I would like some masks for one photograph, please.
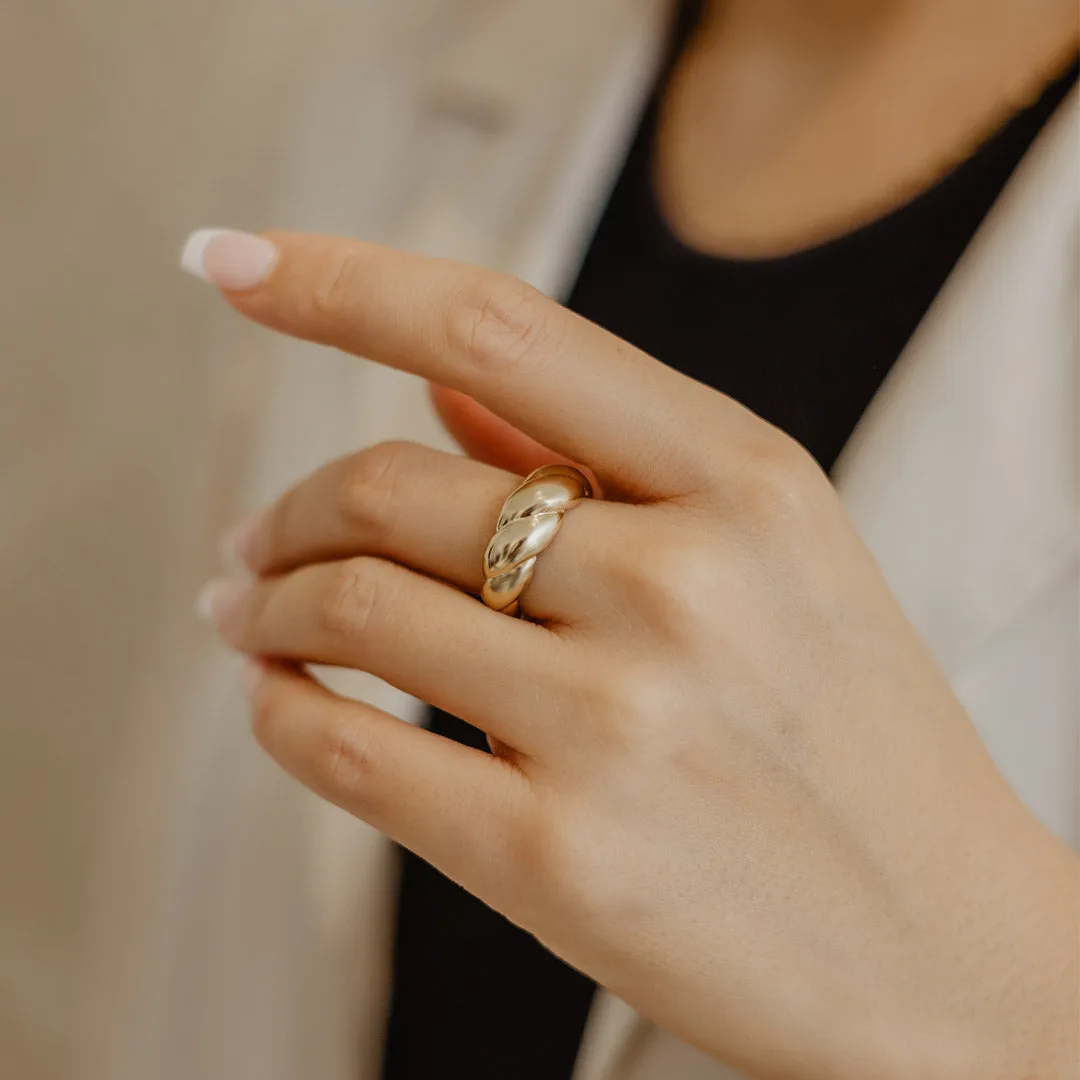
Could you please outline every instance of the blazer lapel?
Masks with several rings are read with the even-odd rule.
[[[911,620],[951,676],[1077,553],[1077,122],[1078,100],[1074,93],[1030,152],[857,429],[836,470],[836,482],[847,507]]]
[[[460,259],[513,273],[554,294],[567,282],[585,235],[603,202],[649,81],[650,64],[660,50],[671,0],[546,0],[497,0],[475,14],[432,72],[425,92],[426,116],[422,122],[425,161],[410,166],[430,177],[409,205],[391,239],[396,245]]]

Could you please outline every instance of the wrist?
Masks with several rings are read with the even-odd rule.
[[[926,1005],[921,1019],[892,1037],[889,1054],[891,1070],[880,1073],[891,1078],[931,1077],[942,1080],[1072,1080],[1080,1078],[1080,874],[1075,854],[1039,828],[1040,840],[1025,852],[999,864],[998,889],[983,889],[966,910],[968,925],[978,931],[972,937],[957,933],[953,951],[941,950],[942,972],[918,995]]]

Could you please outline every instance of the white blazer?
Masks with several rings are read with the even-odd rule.
[[[1078,746],[1077,226],[1078,103],[1074,93],[1028,155],[855,432],[834,474],[842,497],[907,613],[942,665],[1003,773],[1041,821],[1070,843],[1077,844]],[[383,12],[370,23],[386,42],[383,93],[359,101],[349,48],[331,49],[294,103],[290,132],[297,165],[282,184],[286,226],[350,233],[507,270],[558,296],[566,292],[650,88],[670,7],[664,0],[498,0],[485,4],[427,3],[428,20]],[[192,657],[185,709],[191,729],[183,749],[163,873],[174,887],[154,918],[154,949],[136,965],[136,993],[116,1031],[127,1042],[112,1075],[122,1080],[301,1080],[376,1080],[387,998],[394,896],[389,845],[372,830],[302,792],[259,758],[243,728],[231,661],[210,649]],[[449,446],[415,378],[296,344],[275,343],[261,369],[265,393],[236,399],[237,424],[257,450],[232,506],[260,503],[327,457],[384,439],[404,437]],[[612,995],[597,994],[573,1080],[719,1080],[737,1075],[654,1027]],[[417,703],[361,674],[339,673],[336,686],[415,719]],[[366,59],[375,64],[381,50],[367,42]]]

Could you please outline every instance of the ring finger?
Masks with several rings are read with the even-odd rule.
[[[252,571],[260,575],[278,575],[307,563],[331,561],[359,555],[379,556],[478,595],[483,584],[482,555],[492,536],[502,503],[521,480],[508,472],[416,444],[398,442],[381,444],[327,465],[291,489],[237,540],[240,555]],[[589,571],[589,529],[575,529],[572,561],[559,539],[542,556],[527,594],[528,614],[540,620],[568,618],[587,609],[588,598],[581,594],[595,578]]]

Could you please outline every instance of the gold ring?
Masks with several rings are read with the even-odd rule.
[[[487,547],[483,560],[484,583],[480,597],[489,608],[511,615],[518,614],[520,598],[533,578],[537,557],[551,544],[561,525],[563,514],[584,499],[592,497],[591,485],[583,473],[570,465],[554,464],[535,469],[505,500],[497,523],[495,535]]]

